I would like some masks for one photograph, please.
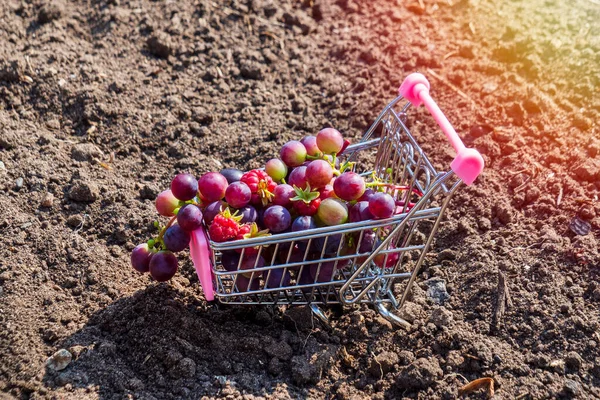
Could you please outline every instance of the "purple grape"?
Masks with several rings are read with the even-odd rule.
[[[222,212],[225,208],[226,206],[221,200],[210,203],[208,206],[206,206],[203,212],[203,215],[204,221],[206,225],[210,225],[212,222],[215,216]]]
[[[280,157],[283,162],[289,167],[296,167],[301,165],[305,162],[307,154],[306,147],[302,143],[298,141],[292,140],[283,145],[280,152]]]
[[[352,206],[349,211],[349,222],[358,222],[373,219],[373,216],[369,209],[369,205],[368,201],[359,201]]]
[[[391,217],[394,213],[396,208],[395,202],[392,196],[386,193],[380,192],[376,192],[369,200],[369,210],[373,216],[377,219],[382,219]]]
[[[309,135],[305,137],[299,141],[304,145],[307,151],[307,154],[314,157],[319,156],[323,153],[322,152],[317,145],[317,140],[315,136]]]
[[[363,194],[359,199],[356,200],[360,201],[368,201],[375,193],[376,192],[369,188],[367,188]]]
[[[177,223],[184,231],[189,232],[199,229],[202,225],[203,216],[202,212],[199,207],[193,204],[188,204],[181,207],[177,215]]]
[[[178,262],[176,256],[172,252],[168,251],[159,251],[154,255],[150,261],[149,268],[150,275],[158,282],[164,282],[170,279],[174,276],[177,271],[178,267]]]
[[[233,168],[226,168],[222,170],[221,169],[220,174],[224,176],[229,184],[239,181],[240,181],[241,176],[243,175],[243,171]]]
[[[260,230],[265,228],[264,221],[264,215],[265,209],[263,208],[258,208],[256,209],[257,213],[257,217],[255,222],[256,222]]]
[[[308,183],[308,179],[306,174],[307,170],[307,166],[300,166],[293,169],[290,173],[288,179],[288,183],[291,187],[296,186],[302,189],[306,189]]]
[[[221,258],[221,262],[225,270],[232,272],[232,271],[236,271],[238,267],[240,256],[236,251],[224,251],[222,254]]]
[[[315,277],[311,276],[310,270],[310,266],[306,265],[302,270],[297,280],[297,284],[300,285],[306,285],[313,284],[314,282],[314,278]],[[301,289],[303,293],[308,294],[309,292],[310,294],[313,289],[312,287],[308,288],[305,288]]]
[[[345,172],[336,178],[333,185],[336,195],[341,199],[348,201],[352,201],[357,199],[361,197],[364,193],[366,189],[366,184],[363,178],[359,175],[351,171],[347,171],[349,172]]]
[[[290,227],[291,223],[291,216],[288,210],[283,207],[278,205],[274,205],[265,210],[263,217],[263,222],[265,226],[269,230],[274,233],[279,233],[284,231]]]
[[[246,205],[248,206],[243,207],[238,210],[239,212],[242,216],[240,223],[243,224],[256,222],[258,218],[258,213],[256,209],[252,206],[250,205]]]
[[[375,245],[377,237],[375,231],[371,229],[365,230],[362,234],[362,238],[360,238],[360,243],[358,247],[358,253],[371,253],[375,249]],[[357,239],[358,241],[358,236]]]
[[[174,196],[181,201],[185,201],[193,199],[196,195],[198,190],[198,183],[196,179],[193,175],[189,174],[179,174],[171,181],[171,191]]]
[[[283,268],[278,269],[274,269],[269,271],[263,271],[263,277],[265,280],[265,288],[276,288],[289,286],[291,278],[290,273]],[[281,281],[283,276],[283,282]]]
[[[315,249],[319,254],[324,250],[324,254],[327,255],[333,254],[337,254],[340,243],[343,237],[343,234],[331,234],[325,237],[320,237],[313,239],[314,245],[315,245]]]
[[[250,187],[246,183],[242,182],[234,182],[229,185],[226,189],[225,196],[226,202],[234,208],[241,208],[249,204],[252,194]]]
[[[324,187],[329,184],[333,177],[333,170],[331,166],[327,161],[321,160],[314,160],[307,166],[306,173],[307,180],[310,185],[311,189],[316,189]],[[336,182],[342,177],[338,177],[335,182]]]
[[[139,272],[144,273],[149,271],[149,265],[154,253],[149,250],[147,243],[144,243],[139,245],[134,248],[131,254],[131,262],[132,266],[135,270]]]
[[[163,237],[163,241],[167,249],[173,252],[178,252],[183,250],[188,247],[190,239],[190,235],[185,231],[177,224],[173,224],[165,232]]]
[[[212,202],[220,200],[224,198],[226,190],[228,186],[228,181],[224,176],[217,172],[208,172],[201,177],[198,181],[198,188],[203,199],[209,202]]]
[[[291,228],[292,232],[296,232],[308,230],[317,228],[316,224],[313,217],[309,216],[301,216],[296,218],[292,224]],[[303,251],[305,250],[309,240],[303,240],[301,241],[297,241],[298,248]],[[313,238],[313,244],[315,241]]]
[[[282,206],[287,208],[291,206],[292,204],[291,198],[295,197],[296,193],[294,189],[291,185],[287,184],[280,184],[275,188],[274,193],[273,204]]]
[[[310,265],[310,274],[313,281],[316,279],[317,282],[331,282],[334,275],[335,269],[335,262],[325,262],[320,265],[320,270],[319,267],[319,263],[314,263]],[[319,270],[317,278],[317,270]]]

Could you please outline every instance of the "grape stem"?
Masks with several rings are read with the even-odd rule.
[[[387,183],[379,182],[371,182],[366,184],[367,187],[388,187],[393,189],[396,191],[406,191],[410,189],[410,187],[408,186],[404,186]],[[421,197],[424,195],[417,189],[415,188],[412,188],[412,192],[417,195]]]
[[[160,243],[164,245],[163,237],[166,231],[176,220],[177,216],[173,216],[164,228],[161,230],[157,239]]]

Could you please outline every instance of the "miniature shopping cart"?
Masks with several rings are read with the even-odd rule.
[[[399,96],[386,106],[359,143],[349,146],[341,155],[350,161],[362,160],[356,165],[365,165],[365,160],[371,160],[370,169],[358,172],[365,176],[373,176],[391,183],[389,189],[401,209],[399,213],[388,219],[363,221],[275,235],[220,243],[208,241],[214,294],[220,302],[229,304],[308,305],[319,318],[327,320],[319,305],[371,303],[383,317],[397,324],[407,326],[407,322],[391,312],[400,308],[405,302],[451,197],[463,181],[469,186],[483,170],[483,159],[477,150],[466,148],[444,115],[429,95],[429,83],[422,74],[410,74],[399,88]],[[457,154],[448,171],[437,171],[407,127],[407,119],[411,104],[417,107],[422,104],[429,110],[455,149]],[[228,256],[255,254],[261,255],[251,269],[242,269],[241,263],[232,266]],[[371,251],[361,252],[361,242],[374,232],[378,240]],[[267,262],[258,263],[261,258]]]

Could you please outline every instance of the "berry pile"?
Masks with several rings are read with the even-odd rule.
[[[339,157],[350,143],[334,128],[325,128],[315,136],[308,136],[299,141],[292,140],[283,145],[278,158],[270,159],[263,170],[256,169],[246,172],[231,168],[204,174],[197,180],[192,174],[179,174],[172,180],[170,188],[159,194],[155,203],[158,214],[171,218],[164,228],[155,223],[159,231],[157,237],[137,246],[130,255],[133,268],[140,272],[149,272],[154,279],[161,282],[173,277],[179,267],[174,254],[188,248],[192,231],[204,228],[213,242],[222,242],[246,239],[289,232],[307,231],[322,226],[331,226],[374,219],[385,219],[411,208],[414,203],[406,203],[408,196],[402,196],[408,189],[381,180],[373,175],[366,177],[354,172],[355,162],[341,162]],[[342,252],[369,253],[381,242],[380,231],[367,229],[360,232],[360,238],[339,234],[312,240],[314,249],[324,249],[325,254]],[[261,267],[267,263],[257,248],[244,247],[243,251],[224,252],[221,262],[227,271],[248,270]],[[334,272],[334,263],[313,263],[302,276],[296,277],[298,284],[330,281]],[[272,269],[264,274],[265,288],[288,286],[290,282],[290,272],[284,269]],[[299,262],[308,253],[307,244],[297,240],[294,249],[288,249],[280,262]],[[259,279],[251,279],[252,273],[239,275],[236,283],[241,290],[246,290],[252,281],[252,289],[258,289]],[[373,261],[380,267],[392,267],[398,259],[396,252],[387,256],[379,255]]]

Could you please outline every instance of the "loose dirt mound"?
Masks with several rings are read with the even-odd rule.
[[[252,398],[454,398],[463,384],[480,377],[493,377],[498,398],[600,397],[600,299],[598,237],[600,222],[600,143],[597,123],[600,111],[600,8],[595,1],[558,2],[422,1],[412,3],[386,0],[290,1],[162,1],[134,0],[50,1],[6,0],[0,6],[0,172],[3,246],[0,250],[0,389],[16,398]],[[305,309],[223,307],[205,302],[188,258],[181,261],[181,271],[170,284],[156,284],[129,268],[129,251],[150,234],[156,215],[152,201],[178,171],[204,172],[229,167],[248,169],[261,166],[284,142],[332,125],[356,141],[395,93],[404,76],[416,70],[429,77],[434,95],[467,144],[483,152],[487,168],[478,181],[455,196],[403,316],[414,324],[409,331],[393,328],[368,307],[346,310],[330,309],[333,329],[323,329]],[[412,128],[428,154],[443,170],[454,156],[431,120],[422,109],[412,114]],[[46,369],[46,358],[65,347],[74,358],[64,370]],[[472,398],[487,398],[482,388]]]

